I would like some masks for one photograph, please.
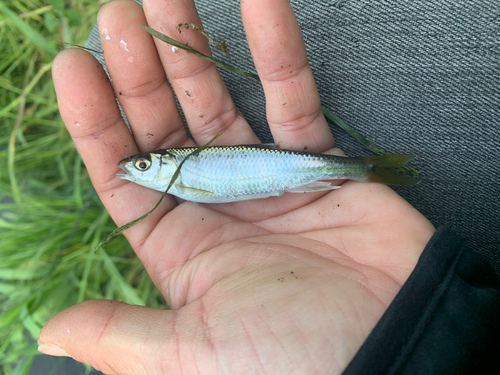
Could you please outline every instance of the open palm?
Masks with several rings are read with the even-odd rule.
[[[262,373],[340,373],[348,364],[410,274],[434,229],[430,223],[386,185],[348,181],[330,193],[290,194],[275,198],[215,205],[182,203],[169,196],[151,216],[124,233],[172,310],[162,311],[110,301],[87,301],[57,315],[42,330],[39,340],[42,351],[56,355],[67,354],[108,374],[207,373],[215,374]],[[175,25],[187,21],[201,25],[192,1],[144,1],[144,11],[130,0],[109,2],[99,13],[98,20],[105,60],[113,81],[113,90],[97,61],[83,50],[68,50],[58,55],[52,68],[60,112],[84,160],[98,194],[118,226],[138,217],[155,205],[161,193],[116,178],[118,160],[141,151],[204,144],[216,134],[223,133],[216,144],[254,144],[260,141],[235,107],[214,65],[153,39],[139,27],[147,24],[209,55],[205,38],[191,30],[176,34]],[[255,63],[266,94],[268,122],[275,140],[284,148],[322,152],[333,147],[333,139],[320,110],[320,101],[307,59],[301,33],[287,0],[247,0],[241,3],[244,26]],[[188,137],[164,73],[177,94],[194,140]],[[126,113],[132,130],[131,135],[116,108],[114,91]]]

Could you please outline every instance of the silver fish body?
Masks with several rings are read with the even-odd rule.
[[[183,164],[177,179],[168,192],[185,200],[207,203],[220,203],[279,196],[286,192],[299,193],[335,189],[339,186],[333,186],[323,180],[350,179],[361,181],[374,181],[406,185],[416,182],[411,178],[398,173],[392,168],[407,162],[413,156],[407,155],[391,155],[371,157],[356,157],[352,158],[321,154],[283,150],[267,145],[242,145],[238,146],[218,146],[208,147],[196,155],[190,156]],[[195,148],[178,148],[142,153],[122,160],[118,165],[127,173],[116,176],[160,191],[165,191],[177,167]]]

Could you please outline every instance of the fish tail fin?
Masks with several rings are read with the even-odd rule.
[[[395,154],[391,155],[375,156],[363,157],[364,161],[370,166],[370,173],[368,179],[371,182],[377,182],[394,185],[410,185],[415,184],[418,180],[401,173],[394,169],[395,168],[406,164],[414,156],[407,154]]]

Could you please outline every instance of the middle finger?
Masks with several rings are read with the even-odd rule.
[[[194,146],[188,139],[186,130],[176,105],[173,92],[168,83],[152,38],[147,32],[141,29],[141,25],[146,25],[146,20],[141,7],[131,0],[114,0],[104,5],[98,13],[98,22],[103,52],[107,67],[111,77],[115,94],[126,114],[136,143],[140,151],[147,151],[160,148],[187,146]]]
[[[186,118],[190,130],[197,144],[204,144],[217,134],[223,133],[222,137],[217,140],[217,144],[232,144],[261,143],[257,137],[234,104],[221,77],[217,68],[213,63],[179,49],[175,50],[169,45],[155,38],[156,46],[165,71],[170,82],[175,91]],[[175,27],[180,23],[189,22],[201,27],[201,23],[193,1],[189,0],[144,0],[144,9],[149,26],[207,55],[211,56],[207,41],[198,31],[182,29],[180,35]]]

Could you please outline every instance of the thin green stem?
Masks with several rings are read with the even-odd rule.
[[[43,50],[53,56],[55,56],[59,51],[50,44],[45,37],[27,23],[22,20],[16,13],[9,8],[0,0],[0,11],[4,14],[5,18],[9,20],[27,39],[31,40],[34,44],[38,46]]]
[[[215,59],[204,54],[163,34],[147,26],[142,26],[143,29],[152,35],[166,43],[170,44],[174,46],[182,49],[190,53],[194,54],[211,62],[218,66],[222,67],[242,76],[249,77],[257,80],[261,80],[257,74],[246,72],[231,65]]]
[[[321,108],[324,116],[338,126],[343,129],[371,151],[377,155],[385,155],[390,154],[379,146],[365,138],[361,133],[349,126],[341,119],[328,109],[323,106]],[[395,167],[402,172],[409,175],[414,178],[418,177],[419,171],[413,168],[406,165]]]
[[[32,80],[26,87],[23,91],[25,96],[29,94],[33,88],[43,76],[46,72],[50,70],[52,66],[52,62],[49,62],[41,67],[40,69]],[[20,104],[21,96],[15,99],[6,106],[0,110],[0,117],[2,117],[12,109]]]
[[[141,27],[152,35],[166,43],[167,43],[203,58],[215,64],[242,76],[249,77],[261,81],[257,74],[245,72],[235,67],[203,54],[190,47],[171,38],[147,26],[143,26]],[[389,154],[384,149],[367,139],[360,133],[356,130],[348,125],[331,111],[322,105],[321,109],[325,117],[344,130],[371,151],[377,155],[384,155]],[[396,168],[412,177],[417,177],[420,172],[415,169],[405,165]]]
[[[23,90],[19,98],[19,105],[17,118],[9,140],[8,166],[9,170],[9,175],[13,197],[16,202],[20,202],[20,194],[14,170],[15,152],[15,142],[18,130],[19,130],[23,121],[26,99],[28,81],[33,71],[35,62],[38,56],[34,55],[31,60],[25,77],[25,81],[23,86]]]
[[[187,159],[198,154],[215,141],[221,134],[217,134],[216,136],[212,138],[209,142],[202,146],[198,148],[186,156],[179,165],[172,176],[169,183],[168,187],[154,207],[151,210],[140,217],[118,228],[111,233],[103,240],[97,245],[96,251],[102,248],[104,248],[113,240],[117,237],[124,231],[128,229],[139,222],[143,220],[151,214],[159,206],[163,199],[177,179],[179,175],[181,167]]]

